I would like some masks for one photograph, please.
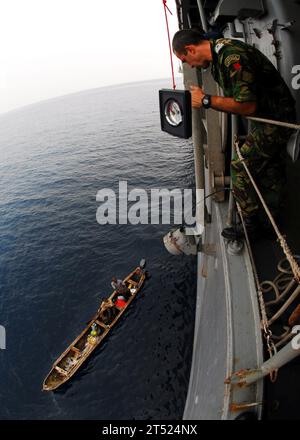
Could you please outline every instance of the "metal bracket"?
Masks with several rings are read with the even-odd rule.
[[[283,24],[278,23],[277,25],[282,29],[280,30],[287,30],[293,26],[294,26],[294,25],[296,22],[296,20],[292,20],[292,21],[287,22]]]

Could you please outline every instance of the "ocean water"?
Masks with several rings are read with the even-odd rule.
[[[38,103],[0,116],[0,324],[6,328],[6,350],[0,350],[0,419],[137,419],[176,420],[182,417],[188,385],[192,354],[196,288],[196,261],[194,257],[172,257],[164,248],[162,237],[170,230],[170,225],[99,225],[95,219],[99,204],[96,200],[97,191],[104,188],[117,189],[120,180],[127,180],[129,188],[189,188],[193,186],[193,152],[190,142],[170,137],[159,129],[158,89],[169,86],[167,81],[153,81],[91,90]],[[122,278],[134,268],[142,257],[146,258],[150,277],[142,291],[104,342],[70,381],[55,392],[42,392],[42,383],[54,361],[78,335],[98,308],[100,300],[111,293],[110,281],[113,275]]]

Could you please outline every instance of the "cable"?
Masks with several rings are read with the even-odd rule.
[[[207,199],[220,192],[227,191],[233,192],[231,188],[226,188],[224,187],[219,190],[212,193],[206,196],[202,199],[196,203],[196,207],[199,203],[201,203]]]
[[[167,11],[172,15],[173,15],[171,11],[167,5],[167,0],[162,0],[164,8],[166,23],[168,38],[170,55],[171,67],[172,74],[173,88],[175,91],[176,87],[175,78],[174,74],[174,70],[172,54],[172,49],[170,36],[169,25],[168,20]]]

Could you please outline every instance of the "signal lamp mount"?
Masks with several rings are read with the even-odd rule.
[[[192,136],[192,120],[191,99],[191,95],[189,91],[185,90],[161,89],[159,92],[160,114],[161,122],[161,130],[177,137],[188,139]]]

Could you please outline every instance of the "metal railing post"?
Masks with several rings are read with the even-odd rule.
[[[201,20],[202,27],[205,32],[209,31],[208,30],[208,28],[205,14],[202,2],[202,0],[197,0],[198,7]]]
[[[229,384],[243,386],[247,386],[259,380],[268,375],[273,371],[278,369],[300,355],[300,347],[295,349],[293,340],[283,348],[267,361],[263,363],[261,367],[257,369],[242,370],[233,374],[230,378],[228,378],[225,382]]]

